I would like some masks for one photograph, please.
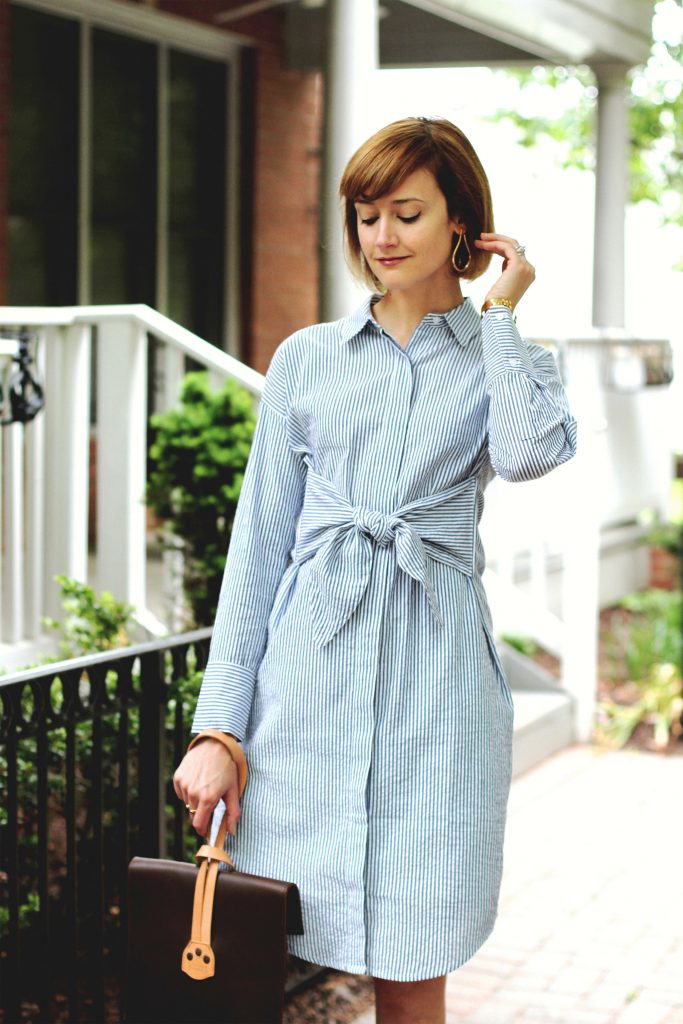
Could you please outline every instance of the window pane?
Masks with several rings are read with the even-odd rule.
[[[75,21],[12,5],[10,18],[11,46],[9,125],[9,277],[8,301],[12,304],[45,305],[71,304],[77,301],[78,87],[79,49],[79,29]]]
[[[223,308],[225,281],[226,106],[226,68],[224,64],[173,51],[170,58],[169,221],[169,317],[215,344],[223,345]]]
[[[91,302],[99,303],[145,302],[153,306],[155,302],[157,141],[157,49],[154,45],[126,38],[117,34],[96,30],[93,35]]]

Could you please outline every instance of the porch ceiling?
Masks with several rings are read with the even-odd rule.
[[[653,0],[380,0],[380,64],[382,68],[506,64],[546,61],[557,63],[596,63],[615,62],[633,65],[644,61],[649,53]],[[286,5],[286,41],[290,65],[299,68],[323,67],[324,61],[325,8],[304,0]]]

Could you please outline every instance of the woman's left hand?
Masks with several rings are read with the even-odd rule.
[[[480,239],[474,239],[474,245],[480,249],[503,257],[502,274],[489,290],[486,296],[486,300],[496,298],[508,298],[515,307],[535,278],[535,269],[528,261],[524,254],[515,251],[520,245],[515,239],[499,234],[482,232]]]

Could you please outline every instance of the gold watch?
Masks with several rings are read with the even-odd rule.
[[[481,308],[481,314],[483,315],[486,311],[495,306],[505,306],[512,314],[514,309],[513,303],[510,299],[503,297],[494,297],[492,298],[486,299]]]

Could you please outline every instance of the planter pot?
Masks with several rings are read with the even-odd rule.
[[[662,547],[652,545],[649,549],[650,559],[650,586],[661,589],[674,590],[680,585],[680,578],[681,572],[679,556]]]

